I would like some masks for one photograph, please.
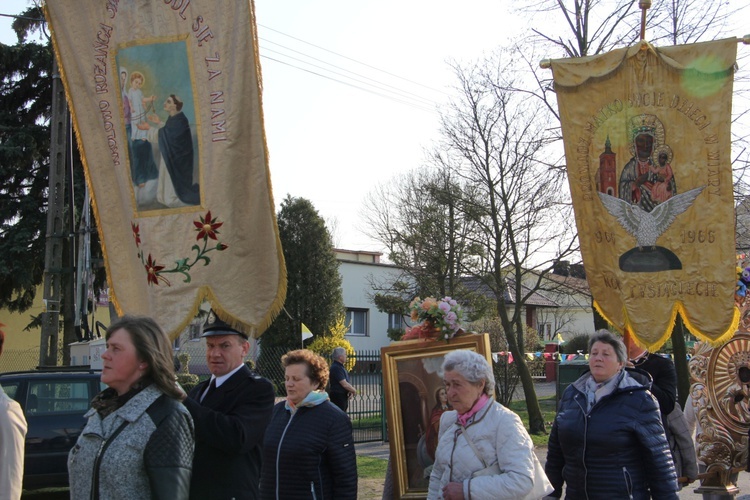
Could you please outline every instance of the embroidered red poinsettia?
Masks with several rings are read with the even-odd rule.
[[[193,223],[198,234],[196,240],[203,240],[202,248],[197,244],[192,245],[192,251],[196,252],[193,258],[186,257],[175,260],[171,268],[167,269],[162,265],[157,265],[156,259],[149,253],[146,260],[145,251],[140,248],[142,241],[141,241],[139,224],[131,222],[131,227],[138,252],[137,256],[145,267],[147,274],[147,281],[149,285],[162,285],[171,286],[170,282],[164,275],[169,274],[181,274],[184,278],[183,283],[191,283],[191,269],[201,261],[205,267],[211,263],[211,259],[207,254],[213,251],[224,251],[229,247],[218,240],[219,228],[223,226],[224,222],[218,222],[218,218],[212,218],[210,209],[204,217],[199,216],[199,220],[194,220]],[[210,238],[216,241],[214,246],[207,245]]]
[[[217,222],[218,218],[212,218],[210,209],[204,217],[199,216],[200,221],[193,221],[194,224],[198,233],[196,240],[206,240],[209,238],[217,240],[218,229],[223,225],[223,222]]]
[[[131,225],[133,233],[133,238],[134,236],[136,246],[139,247],[141,242],[139,231],[139,224],[136,224],[131,222]]]
[[[158,275],[159,272],[164,269],[164,266],[160,266],[156,265],[156,262],[149,253],[145,266],[147,273],[147,280],[149,284],[159,285],[158,280],[164,278]]]

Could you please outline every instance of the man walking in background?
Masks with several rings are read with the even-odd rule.
[[[346,350],[342,347],[336,347],[332,353],[332,364],[330,368],[330,392],[329,394],[331,401],[343,411],[347,411],[349,398],[356,395],[356,390],[350,383],[349,375],[345,367],[347,356]]]
[[[17,402],[7,396],[0,385],[0,499],[19,500],[21,497],[24,463],[25,438],[27,430],[27,424],[20,406]],[[5,335],[1,328],[5,325],[0,324],[0,356],[2,352]]]

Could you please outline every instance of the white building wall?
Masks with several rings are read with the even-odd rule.
[[[394,280],[401,274],[395,266],[377,263],[345,260],[339,254],[339,273],[342,279],[342,294],[345,307],[367,310],[367,336],[347,335],[346,337],[355,350],[378,350],[382,347],[389,345],[390,341],[387,335],[388,321],[388,314],[379,312],[371,298],[374,294],[370,284],[374,281]]]
[[[558,304],[559,308],[549,309],[541,309],[538,314],[537,319],[540,324],[547,323],[551,324],[552,329],[551,336],[553,340],[559,332],[564,340],[568,340],[575,335],[584,334],[590,335],[594,333],[593,309],[591,305],[591,295],[576,288],[562,284],[557,280],[546,278],[540,291],[543,295]],[[579,285],[586,284],[584,280],[572,278]]]

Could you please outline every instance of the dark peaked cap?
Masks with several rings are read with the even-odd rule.
[[[211,310],[206,321],[203,326],[203,332],[201,337],[217,336],[224,335],[238,335],[247,340],[250,337],[245,333],[240,331],[230,326],[230,325],[223,321]]]

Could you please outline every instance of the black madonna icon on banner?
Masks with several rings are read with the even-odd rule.
[[[673,151],[665,142],[665,132],[663,124],[655,115],[644,114],[633,117],[629,122],[631,157],[620,173],[619,182],[615,186],[616,172],[616,154],[612,152],[609,137],[600,158],[599,184],[600,188],[599,197],[607,210],[629,234],[635,237],[637,246],[621,255],[619,261],[620,270],[627,272],[652,272],[682,269],[682,263],[675,253],[669,249],[657,245],[657,240],[669,227],[679,215],[688,210],[705,186],[697,188],[678,194],[672,165]]]

